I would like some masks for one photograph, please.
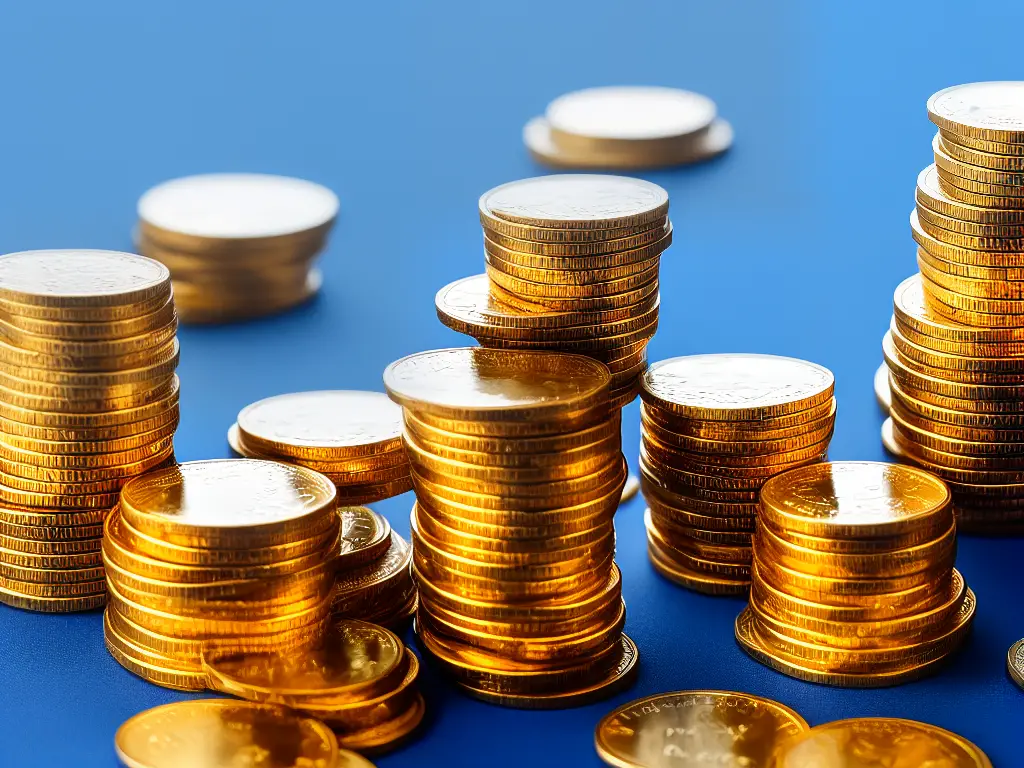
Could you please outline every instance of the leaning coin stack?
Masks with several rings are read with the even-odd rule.
[[[673,358],[653,364],[642,377],[641,442],[640,468],[644,493],[649,506],[646,518],[649,557],[654,568],[664,576],[690,589],[710,594],[745,595],[749,589],[752,556],[750,535],[754,531],[758,491],[769,478],[791,468],[824,460],[832,433],[836,411],[833,374],[819,365],[791,358],[750,354],[714,354]]]
[[[202,661],[204,651],[219,648],[242,650],[280,650],[310,647],[322,639],[328,627],[339,533],[335,488],[328,479],[308,469],[244,458],[193,462],[154,471],[131,481],[122,489],[119,506],[106,519],[102,549],[109,594],[104,626],[107,649],[122,666],[145,679],[170,688],[196,691],[208,687]]]
[[[621,407],[636,398],[638,377],[646,365],[646,346],[657,330],[659,303],[659,267],[661,254],[672,241],[668,195],[661,187],[638,179],[595,175],[556,175],[508,183],[482,195],[478,209],[483,228],[487,275],[468,278],[444,287],[435,300],[439,319],[454,330],[473,336],[485,347],[518,350],[545,350],[583,354],[605,363],[613,375],[611,395],[613,407]]]
[[[412,490],[408,461],[401,440],[402,410],[382,393],[344,390],[329,390],[285,394],[261,400],[244,408],[228,432],[228,442],[235,452],[245,457],[276,460],[311,468],[329,477],[337,485],[339,503],[358,505],[381,500]]]
[[[975,597],[953,565],[956,551],[956,533],[950,493],[941,480],[922,470],[902,465],[871,462],[835,462],[794,469],[768,481],[761,490],[757,532],[754,537],[753,580],[749,607],[736,619],[736,639],[744,650],[758,661],[788,675],[813,682],[850,687],[876,687],[901,683],[930,673],[960,647],[975,615]]]
[[[896,313],[884,350],[893,383],[891,421],[884,427],[887,443],[909,460],[933,471],[949,483],[963,529],[990,531],[1018,526],[1024,521],[1024,211],[1024,82],[993,82],[958,86],[941,91],[928,99],[928,116],[940,128],[932,143],[936,163],[920,173],[911,223],[920,274],[897,290]]]
[[[597,362],[578,355],[471,348],[425,352],[396,361],[385,371],[385,384],[391,397],[405,408],[405,441],[409,451],[417,502],[412,513],[413,567],[421,594],[416,627],[421,647],[470,695],[507,706],[542,708],[571,706],[613,693],[631,681],[637,660],[636,646],[622,633],[625,616],[618,568],[614,565],[614,515],[627,472],[620,449],[619,412],[608,403],[609,372]]]
[[[368,514],[374,516],[377,527],[388,531],[382,554],[347,568],[343,559],[338,569],[332,600],[332,613],[337,618],[360,619],[384,626],[395,631],[404,630],[415,613],[417,605],[417,590],[412,575],[412,549],[409,543],[391,529],[384,518],[363,507],[342,509],[342,551],[352,537],[345,533],[349,517],[358,512],[361,519]],[[377,550],[371,544],[366,550]]]
[[[531,119],[523,130],[524,143],[535,160],[550,167],[566,169],[607,169],[630,170],[665,167],[700,162],[715,157],[728,149],[732,144],[733,132],[729,123],[718,117],[715,102],[703,95],[679,89],[660,87],[617,86],[586,89],[561,96],[548,105],[545,116]]]
[[[138,251],[165,264],[171,270],[178,309],[183,322],[198,323],[228,322],[279,313],[309,299],[319,291],[323,276],[312,265],[324,247],[340,206],[334,193],[318,184],[294,178],[255,174],[211,174],[181,178],[163,183],[145,192],[138,202],[139,221],[135,236]]]
[[[31,610],[57,612],[88,610],[106,602],[101,553],[102,523],[128,478],[173,459],[173,435],[178,423],[177,324],[168,271],[155,261],[125,253],[86,250],[22,252],[0,257],[0,602]]]

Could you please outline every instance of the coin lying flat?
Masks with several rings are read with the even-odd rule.
[[[1014,81],[992,81],[953,86],[940,91],[929,98],[927,105],[929,118],[942,129],[952,133],[986,140],[1011,144],[1024,142],[1024,82]]]

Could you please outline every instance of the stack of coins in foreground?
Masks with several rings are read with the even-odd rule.
[[[435,298],[440,321],[457,331],[473,336],[485,347],[519,350],[546,350],[583,354],[605,363],[613,375],[611,395],[613,407],[621,407],[636,398],[638,377],[646,365],[646,347],[658,327],[660,257],[671,241],[667,194],[661,187],[638,179],[595,175],[557,175],[513,182],[493,189],[480,197],[479,214],[483,227],[487,275],[459,281],[443,288]]]
[[[160,264],[132,254],[103,251],[36,251],[0,256],[0,602],[26,609],[63,612],[96,608],[105,602],[101,553],[102,524],[127,479],[173,458],[173,435],[178,423],[177,324],[168,271]]]
[[[402,411],[382,393],[340,390],[330,390],[285,394],[261,400],[244,408],[228,432],[228,441],[235,452],[246,457],[277,460],[311,468],[329,477],[337,485],[339,504],[367,504],[412,490],[409,466],[401,440]]]
[[[361,619],[385,626],[396,631],[405,630],[417,607],[417,591],[412,575],[412,549],[409,543],[390,528],[382,517],[363,507],[342,509],[342,559],[337,570],[332,600],[332,613],[336,618]],[[347,565],[344,558],[344,550],[354,538],[345,531],[356,526],[348,520],[358,512],[361,519],[368,513],[375,517],[377,529],[387,527],[388,534],[384,541],[387,545],[379,555],[380,549],[371,543],[363,548],[373,556],[359,561],[354,565]]]
[[[151,472],[130,482],[122,489],[119,507],[107,518],[102,549],[109,594],[104,626],[107,648],[122,666],[145,679],[170,688],[197,690],[208,687],[202,664],[203,653],[215,647],[243,650],[308,648],[321,640],[328,628],[339,528],[334,485],[326,478],[310,470],[278,463],[245,459],[198,461]]]
[[[613,693],[632,679],[637,658],[636,646],[622,633],[624,617],[619,571],[615,565],[613,517],[627,473],[620,447],[618,411],[608,405],[609,374],[603,366],[583,356],[473,348],[425,352],[396,361],[385,372],[385,384],[391,397],[405,408],[405,435],[417,498],[412,517],[414,573],[421,593],[416,628],[421,646],[469,694],[497,704],[534,708],[569,706]]]
[[[423,720],[425,705],[416,685],[420,663],[396,635],[380,626],[359,621],[341,621],[333,625],[317,649],[301,651],[209,651],[203,659],[212,688],[252,701],[280,704],[320,720],[333,729],[342,747],[366,753],[378,753],[393,748],[408,738]]]
[[[536,117],[529,121],[523,131],[524,143],[535,160],[550,167],[566,169],[612,169],[627,170],[664,167],[699,162],[719,155],[732,145],[733,131],[729,123],[717,117],[716,103],[703,95],[679,89],[659,87],[618,86],[586,89],[561,96],[549,104],[544,117]]]
[[[139,199],[136,238],[138,251],[167,265],[172,274],[178,310],[184,323],[224,322],[275,314],[305,301],[317,293],[323,278],[311,265],[323,249],[338,212],[339,202],[333,192],[317,184],[293,178],[255,174],[212,174],[173,179],[149,190]]]
[[[764,664],[793,677],[831,685],[863,687],[894,685],[930,673],[961,645],[973,619],[977,602],[954,565],[956,531],[949,491],[939,479],[919,469],[901,465],[870,462],[836,462],[797,468],[770,480],[762,487],[757,531],[754,540],[754,561],[750,605],[736,620],[736,638],[745,651]]]
[[[772,476],[801,465],[824,460],[832,433],[836,411],[833,374],[823,367],[797,359],[756,354],[714,354],[673,358],[653,364],[642,377],[641,478],[649,508],[646,518],[649,558],[662,575],[688,588],[711,594],[746,594],[750,585],[751,549],[759,488]]]

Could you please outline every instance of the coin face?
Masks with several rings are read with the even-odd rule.
[[[684,691],[657,695],[627,703],[603,718],[595,730],[595,744],[601,760],[621,768],[660,768],[667,765],[742,765],[748,768],[766,768],[777,745],[788,738],[808,730],[808,725],[796,712],[776,702],[753,695],[720,691]]]
[[[316,720],[300,717],[282,707],[226,700],[199,699],[168,704],[142,712],[125,722],[115,734],[115,748],[119,759],[130,768],[178,768],[187,764],[191,768],[235,768],[240,765],[259,765],[263,768],[336,768],[338,752],[336,739],[328,728]]]
[[[479,207],[483,219],[495,218],[537,227],[610,229],[627,226],[640,226],[664,217],[668,210],[668,193],[658,185],[638,179],[609,175],[567,174],[531,178],[502,185],[487,192],[480,198]]]
[[[551,126],[557,130],[581,136],[611,139],[640,140],[651,140],[684,136],[706,128],[716,117],[716,106],[712,100],[700,94],[678,89],[658,87],[602,87],[581,90],[561,96],[550,103],[545,116]]]
[[[26,304],[56,306],[89,306],[138,303],[169,292],[170,272],[159,262],[129,253],[98,250],[42,250],[18,252],[0,256],[0,299]]]
[[[161,184],[145,192],[138,202],[138,217],[156,228],[197,237],[226,239],[271,237],[299,233],[329,224],[337,215],[340,204],[335,194],[323,186],[300,179],[263,174],[208,174],[175,179]]]
[[[773,765],[779,768],[856,768],[880,765],[932,766],[936,768],[991,768],[991,762],[977,746],[957,735],[935,726],[909,720],[882,718],[859,718],[837,721],[814,727],[781,746],[776,754]]]
[[[1007,656],[1007,669],[1010,676],[1019,687],[1024,688],[1024,640],[1018,640],[1009,650]]]
[[[1016,141],[1014,134],[1024,132],[1024,81],[994,81],[958,85],[940,91],[929,98],[927,106],[930,119],[940,127],[951,132],[1011,143]]]
[[[833,374],[827,369],[813,363],[793,358],[753,354],[709,354],[673,358],[650,365],[641,380],[644,401],[693,418],[720,419],[753,419],[793,412],[812,407],[831,398],[834,385]]]

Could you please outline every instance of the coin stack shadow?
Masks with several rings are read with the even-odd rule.
[[[794,467],[824,460],[832,434],[836,411],[832,373],[818,365],[794,359],[763,355],[721,355],[677,357],[653,364],[641,378],[641,482],[649,508],[645,516],[649,557],[654,568],[667,578],[687,588],[713,595],[745,595],[750,588],[751,536],[755,525],[758,491],[770,477]]]
[[[0,256],[0,586],[0,602],[24,609],[51,612],[87,610],[104,605],[105,593],[100,550],[103,520],[116,502],[119,489],[131,477],[173,458],[173,435],[178,423],[177,324],[168,271],[156,262],[130,254],[102,251],[37,251]]]
[[[619,413],[608,404],[608,370],[586,357],[551,353],[529,353],[473,348],[420,353],[393,363],[384,374],[390,396],[405,407],[406,440],[417,498],[412,514],[413,570],[421,593],[416,626],[420,645],[469,695],[503,705],[527,708],[568,707],[613,693],[632,679],[637,657],[636,647],[622,632],[625,617],[619,571],[614,562],[613,517],[627,472],[620,448]]]
[[[899,684],[929,674],[959,647],[972,623],[977,601],[955,568],[956,530],[949,491],[940,480],[921,470],[901,465],[869,462],[835,462],[791,470],[768,481],[762,489],[757,529],[754,539],[753,580],[749,607],[736,619],[736,638],[743,649],[758,661],[792,677],[825,684],[850,687],[875,687]]]
[[[514,182],[492,189],[480,198],[479,215],[483,226],[486,273],[443,287],[436,300],[438,316],[448,327],[474,337],[482,346],[501,349],[546,350],[583,354],[606,364],[613,375],[611,401],[618,409],[637,397],[637,378],[646,365],[646,347],[658,326],[660,257],[673,239],[668,214],[668,195],[661,187],[637,179],[596,175],[556,175]]]
[[[929,116],[940,128],[932,143],[935,162],[919,174],[911,223],[920,273],[897,289],[894,317],[883,347],[893,387],[890,419],[883,428],[883,440],[898,456],[931,470],[949,483],[962,530],[1019,531],[1024,523],[1024,274],[1024,130],[1013,130],[1004,119],[1003,103],[1024,97],[1024,83],[980,83],[941,90],[928,101]],[[987,114],[993,119],[983,128]]]
[[[197,461],[152,472],[130,481],[121,491],[120,505],[106,519],[102,551],[110,597],[104,619],[105,641],[110,652],[123,667],[151,682],[174,689],[201,690],[208,686],[202,662],[203,652],[216,648],[251,650],[293,649],[313,646],[322,639],[328,627],[339,534],[335,489],[328,479],[308,469],[249,459]]]

